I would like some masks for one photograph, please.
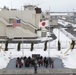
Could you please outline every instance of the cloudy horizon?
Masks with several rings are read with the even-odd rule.
[[[48,10],[49,10],[49,6],[50,7],[50,11],[54,12],[52,11],[56,12],[60,11],[58,12],[63,12],[76,11],[76,7],[75,9],[76,3],[75,5],[76,1],[76,0],[0,0],[0,8],[4,7],[5,6],[6,6],[10,8],[11,8],[21,9],[21,6],[28,4],[32,4],[36,5],[41,8],[42,8],[43,11]]]

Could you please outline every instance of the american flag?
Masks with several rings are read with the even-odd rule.
[[[21,20],[20,19],[15,21],[14,21],[12,26],[13,28],[17,26],[20,26]]]

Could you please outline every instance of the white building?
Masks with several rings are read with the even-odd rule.
[[[40,10],[38,13],[38,9],[41,10],[40,8],[37,9],[36,7],[31,5],[26,5],[28,6],[24,6],[24,10],[10,9],[12,10],[10,10],[5,7],[0,11],[0,37],[5,37],[6,35],[9,39],[10,38],[23,37],[21,36],[25,37],[37,37],[37,35],[36,30],[39,29],[38,24],[40,20],[41,12]],[[14,22],[15,21],[19,19],[21,19],[21,23],[20,26],[16,26],[14,29],[12,26]]]
[[[39,28],[39,23],[41,20],[45,20],[48,19],[49,21],[49,26],[50,24],[53,25],[57,25],[57,19],[52,19],[52,20],[51,22],[50,13],[48,12],[42,13],[41,8],[39,8],[33,5],[24,5],[24,10],[10,9],[9,9],[6,7],[2,8],[2,10],[0,12],[0,37],[1,39],[6,38],[11,38],[9,39],[16,38],[20,38],[25,37],[23,38],[36,37],[45,37],[47,33],[48,30],[45,28]],[[20,26],[17,26],[13,28],[12,26],[15,21],[20,19],[21,21]]]

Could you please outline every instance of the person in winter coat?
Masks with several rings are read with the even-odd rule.
[[[23,65],[21,61],[21,60],[20,58],[19,64],[19,68],[21,68]]]
[[[48,68],[48,60],[47,58],[45,62],[46,66],[44,67]]]
[[[37,60],[35,60],[34,63],[34,73],[37,73]]]
[[[44,67],[46,67],[46,57],[44,57]]]
[[[19,67],[19,63],[17,59],[16,62],[16,68]]]
[[[22,66],[24,65],[24,61],[23,58],[21,58]]]
[[[50,64],[51,68],[54,68],[54,60],[51,58]]]

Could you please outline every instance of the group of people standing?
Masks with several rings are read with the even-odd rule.
[[[24,66],[28,68],[29,67],[34,67],[35,72],[37,73],[37,67],[42,67],[40,66],[48,68],[50,66],[52,68],[54,68],[54,60],[53,59],[49,57],[45,57],[43,58],[42,56],[38,57],[34,57],[30,58],[32,57],[28,57],[24,56],[26,57],[20,57],[22,58],[18,57],[16,60],[16,68],[22,68]]]
[[[31,57],[33,58],[29,57],[27,59],[26,55],[25,57],[20,57],[22,58],[18,57],[16,60],[16,67],[19,67],[20,68],[24,66],[27,67],[33,67],[35,64],[40,67],[43,66],[47,68],[49,66],[52,68],[54,68],[54,60],[53,59],[49,57],[48,59],[48,57],[44,57],[44,59],[41,55],[41,57]]]

